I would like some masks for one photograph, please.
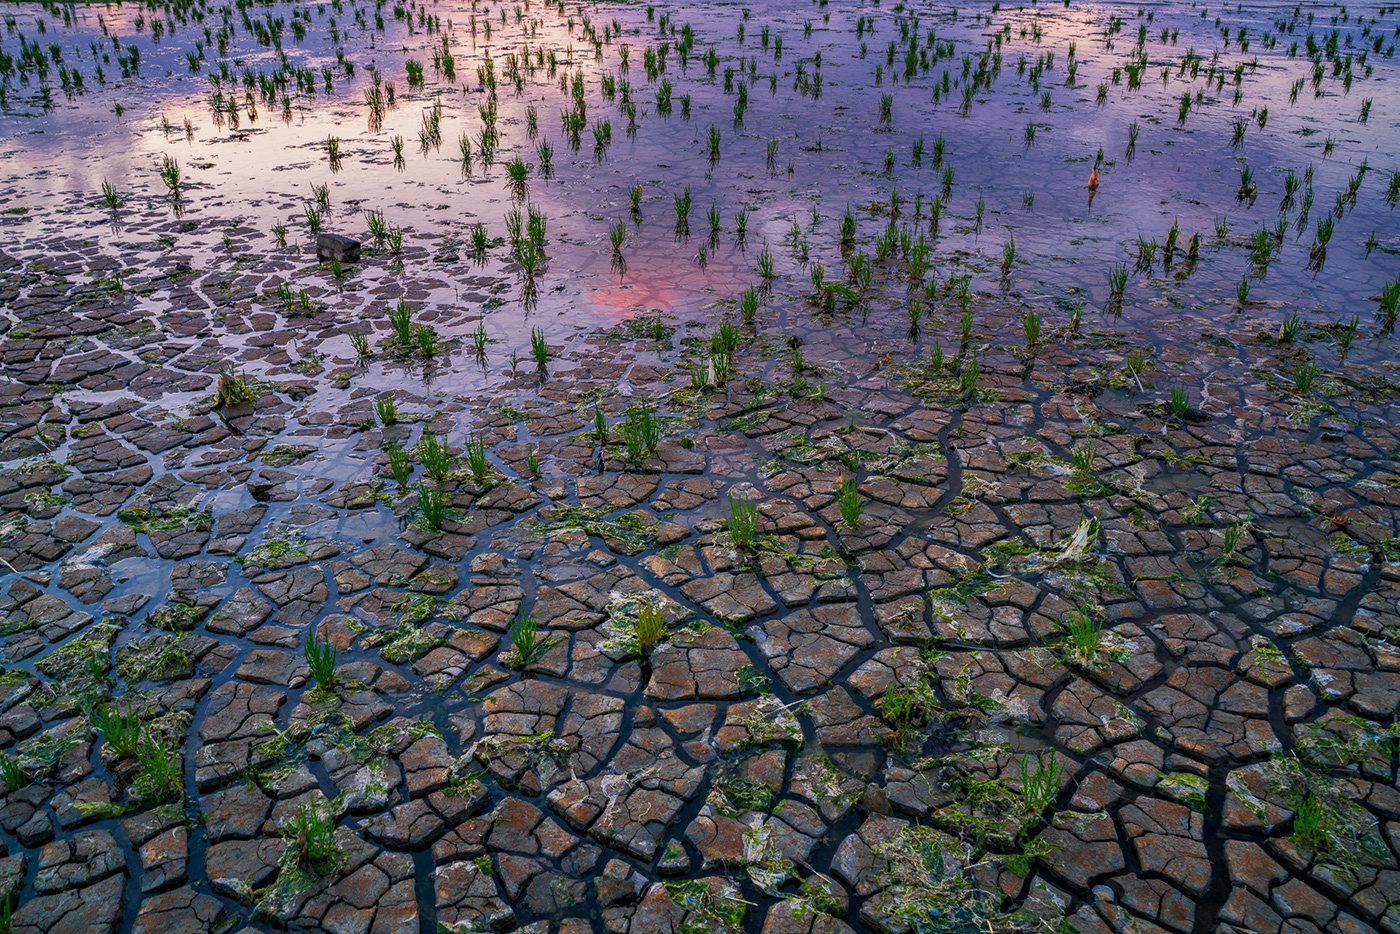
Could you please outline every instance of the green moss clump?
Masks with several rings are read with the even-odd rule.
[[[174,635],[160,635],[138,641],[120,651],[116,663],[117,673],[129,683],[134,684],[144,681],[160,680],[189,669],[193,662],[191,654]]]
[[[765,785],[741,778],[716,780],[714,787],[723,799],[716,805],[721,812],[732,817],[738,817],[750,811],[767,811],[772,808],[774,799],[773,792]]]
[[[389,642],[380,648],[380,655],[386,661],[392,664],[404,664],[418,659],[446,642],[445,636],[431,634],[404,621]]]
[[[746,904],[736,887],[700,880],[665,881],[664,886],[675,902],[691,914],[678,929],[678,934],[717,934],[742,930],[746,909]]]
[[[546,534],[568,530],[580,530],[588,534],[615,541],[621,544],[633,554],[657,545],[656,524],[642,513],[627,513],[608,519],[606,511],[575,506],[561,506],[550,509],[547,514],[549,518],[532,520],[534,531]]]
[[[118,519],[135,531],[142,532],[188,530],[206,530],[212,528],[214,517],[209,510],[196,510],[186,506],[148,508],[130,507],[117,512]]]
[[[274,447],[261,456],[264,463],[274,467],[284,467],[297,462],[314,453],[314,448],[282,444]]]
[[[171,632],[186,632],[192,630],[201,620],[205,614],[204,610],[188,604],[175,603],[162,606],[151,614],[150,622],[158,628]]]

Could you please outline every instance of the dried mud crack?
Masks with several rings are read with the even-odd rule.
[[[15,150],[0,241],[0,925],[20,934],[306,930],[340,933],[915,934],[962,931],[1317,934],[1400,931],[1400,424],[1394,356],[1395,244],[1392,226],[1400,172],[1367,163],[1394,138],[1394,11],[1236,11],[1214,26],[1195,7],[1110,11],[814,4],[801,10],[583,5],[284,3],[13,6],[0,44],[0,121],[12,146],[28,125],[52,134]],[[65,186],[85,167],[82,131],[107,126],[139,92],[170,107],[155,130],[118,129],[162,153],[160,168],[67,207],[50,198],[46,152]],[[356,234],[364,250],[317,260],[312,235],[324,225]],[[1095,155],[1098,112],[1133,119],[1127,137]],[[1230,154],[1273,131],[1258,179]],[[1233,211],[1201,252],[1213,198]],[[405,113],[422,122],[419,152],[404,154]],[[1143,232],[1164,210],[1174,218],[1163,246]],[[1325,180],[1338,200],[1311,207]]]

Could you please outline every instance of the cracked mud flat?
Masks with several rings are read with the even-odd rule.
[[[1397,279],[1395,11],[1304,8],[1086,7],[830,6],[492,5],[6,6],[0,74],[4,214],[0,214],[0,601],[1,882],[17,933],[223,931],[843,934],[983,930],[1293,933],[1399,931],[1400,457],[1393,320]],[[366,241],[360,263],[317,263],[307,209],[325,184],[324,228]],[[510,213],[547,216],[538,272],[509,243]],[[312,634],[338,651],[333,685],[318,687],[303,649]],[[397,340],[387,311],[401,301],[430,337]],[[509,630],[530,617],[541,644],[524,670]],[[667,635],[643,650],[638,617],[660,613]],[[220,374],[244,378],[245,397],[217,405]],[[306,815],[322,815],[325,852],[313,858]],[[735,534],[744,500],[757,504],[755,536]],[[165,155],[182,167],[174,192],[158,174]],[[580,111],[586,113],[573,146],[559,113]],[[507,163],[529,164],[523,191],[512,192]],[[654,446],[639,439],[645,409],[659,421]],[[494,159],[480,152],[495,100]]]

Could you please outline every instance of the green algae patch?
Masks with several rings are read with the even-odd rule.
[[[634,554],[658,544],[657,524],[641,512],[627,513],[608,519],[608,511],[577,506],[559,506],[549,510],[531,522],[533,530],[546,535],[564,531],[576,530],[602,538],[606,541],[621,543],[627,553]]]

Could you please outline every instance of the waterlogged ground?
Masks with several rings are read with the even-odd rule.
[[[1261,5],[679,5],[436,3],[412,8],[346,3],[6,5],[0,51],[1,692],[0,879],[17,933],[223,931],[839,934],[987,930],[1294,933],[1400,931],[1400,531],[1400,377],[1392,328],[1400,295],[1395,8]],[[318,262],[312,226],[365,241],[358,263]]]

